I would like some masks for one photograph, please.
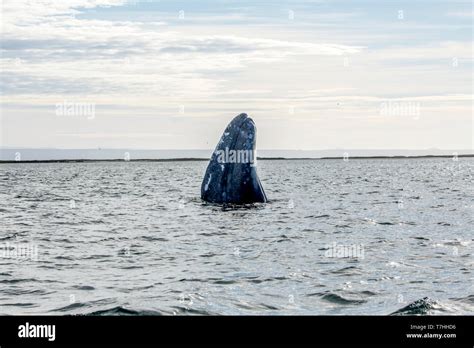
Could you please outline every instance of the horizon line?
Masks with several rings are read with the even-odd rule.
[[[176,162],[199,161],[209,161],[211,158],[176,158],[148,159],[142,158],[144,159],[131,159],[127,160],[121,159],[63,159],[41,160],[18,160],[20,161],[12,160],[0,160],[0,164],[23,163],[72,163],[105,162]],[[316,160],[335,160],[366,159],[408,159],[431,158],[452,158],[452,155],[423,155],[407,156],[396,155],[392,156],[367,156],[337,157],[306,157],[308,158],[297,157],[293,158],[289,157],[257,157],[257,160],[264,160],[262,161],[271,160]],[[474,158],[474,153],[469,154],[462,154],[455,156],[458,158]]]

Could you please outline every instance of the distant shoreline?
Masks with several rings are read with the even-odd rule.
[[[209,161],[209,158],[171,158],[167,159],[131,159],[127,161],[123,159],[65,159],[43,160],[27,160],[23,161],[7,160],[0,160],[0,164],[25,163],[78,163],[101,162],[177,162],[200,161]],[[356,156],[348,157],[349,160],[354,159],[409,159],[432,158],[453,158],[453,155],[431,155],[409,156],[402,156]],[[272,160],[286,161],[293,160],[343,160],[345,157],[322,157],[318,158],[314,157],[300,158],[272,157],[258,157],[257,160],[263,160],[261,161]],[[457,156],[459,158],[470,158],[474,157],[474,154],[462,154]]]

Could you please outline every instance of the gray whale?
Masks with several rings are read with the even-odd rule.
[[[225,204],[225,203],[238,204],[243,204],[259,202],[267,202],[267,198],[257,174],[256,167],[256,129],[254,121],[246,114],[242,113],[235,117],[226,128],[210,159],[201,187],[201,198],[207,202]]]

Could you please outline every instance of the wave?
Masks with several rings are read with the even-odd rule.
[[[155,310],[136,310],[127,308],[120,306],[116,306],[108,309],[100,310],[85,314],[87,316],[151,316],[174,315],[213,315],[213,313],[208,312],[204,310],[189,308],[184,306],[174,306],[172,311],[162,312]]]
[[[439,301],[426,297],[419,299],[392,313],[389,315],[453,315],[472,314],[474,311],[474,295],[470,295],[462,298],[455,298],[447,300]]]
[[[427,315],[437,307],[437,302],[425,296],[424,298],[417,300],[398,310],[389,315]]]
[[[111,308],[92,312],[90,313],[85,314],[85,315],[92,316],[138,316],[163,315],[162,313],[157,311],[151,310],[145,310],[139,311],[131,309],[128,309],[121,306],[117,306]]]
[[[368,301],[361,299],[350,299],[337,294],[332,292],[320,292],[318,293],[313,293],[305,295],[307,296],[318,296],[323,300],[333,303],[343,305],[353,305],[362,304]]]

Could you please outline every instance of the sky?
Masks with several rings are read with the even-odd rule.
[[[408,1],[353,0],[236,1],[228,0],[201,1],[157,0],[3,0],[1,12],[1,89],[0,147],[59,148],[209,149],[214,147],[228,122],[239,113],[246,112],[254,119],[258,130],[258,149],[442,149],[472,149],[474,132],[472,107],[473,69],[473,1],[412,0]]]

